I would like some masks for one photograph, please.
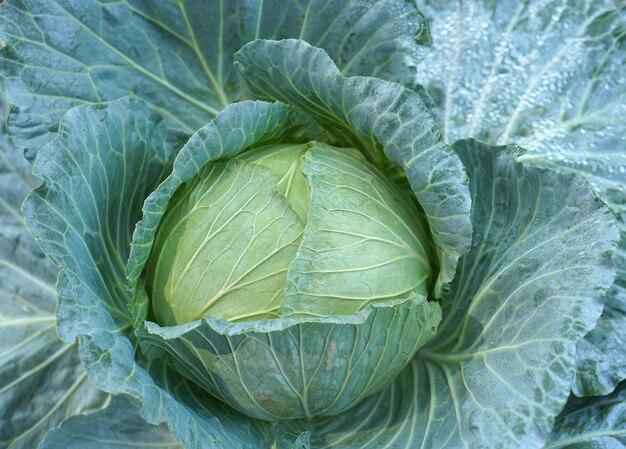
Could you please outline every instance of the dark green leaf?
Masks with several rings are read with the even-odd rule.
[[[543,449],[626,449],[626,384],[622,382],[612,394],[605,396],[582,398],[571,397],[563,412],[558,416],[549,442]]]
[[[92,414],[75,416],[66,420],[46,437],[38,449],[135,449],[139,447],[170,449],[181,449],[180,445],[174,440],[164,424],[157,426],[146,423],[139,415],[140,408],[132,401],[120,395],[113,398],[109,405],[103,410]]]
[[[184,325],[163,327],[148,321],[138,332],[143,352],[150,358],[170,361],[181,374],[207,390],[214,396],[249,416],[270,421],[336,414],[352,407],[365,397],[383,388],[404,368],[419,348],[434,335],[441,317],[439,306],[420,297],[405,299],[372,306],[366,310],[350,315],[325,318],[286,318],[234,323],[210,317]]]
[[[472,250],[462,258],[450,293],[443,301],[444,319],[435,339],[420,351],[412,363],[386,391],[369,398],[345,414],[317,422],[312,435],[313,448],[339,447],[345,448],[392,447],[532,449],[544,447],[555,418],[567,400],[576,367],[576,344],[595,323],[601,312],[601,296],[611,284],[614,274],[610,258],[618,237],[613,218],[606,207],[595,198],[587,183],[577,176],[529,167],[516,162],[521,150],[515,147],[491,147],[472,140],[460,142],[455,146],[468,170],[473,202],[472,220],[474,228]]]
[[[0,129],[0,448],[29,449],[36,447],[42,437],[65,417],[99,408],[108,396],[97,391],[88,379],[78,356],[77,346],[73,342],[63,343],[57,336],[55,311],[56,299],[54,284],[58,270],[41,251],[26,229],[20,210],[22,200],[37,183],[30,173],[31,168],[21,152],[8,141],[3,129]]]
[[[176,439],[186,447],[197,447],[210,441],[218,447],[259,448],[265,446],[268,438],[263,426],[252,423],[221,405],[158,363],[149,364],[135,358],[136,348],[130,332],[131,326],[127,305],[131,294],[124,289],[125,276],[124,265],[130,250],[130,239],[144,199],[171,170],[174,154],[180,143],[179,136],[168,131],[161,116],[137,100],[123,99],[115,102],[69,110],[61,125],[58,137],[39,151],[33,170],[45,182],[27,198],[23,208],[29,227],[49,256],[63,268],[57,284],[59,332],[64,341],[72,342],[79,337],[80,355],[91,378],[98,387],[109,393],[125,393],[137,399],[142,406],[142,416],[151,424],[167,423]]]
[[[401,0],[360,0],[338,1],[313,0],[219,1],[187,0],[148,2],[141,0],[114,2],[103,0],[6,0],[0,9],[0,37],[7,45],[0,55],[10,103],[16,106],[10,117],[10,130],[19,145],[35,149],[52,139],[63,114],[73,106],[102,102],[130,95],[140,98],[159,111],[170,124],[190,134],[215,116],[222,108],[240,97],[237,75],[232,64],[233,54],[247,42],[259,38],[299,37],[327,49],[345,73],[375,75],[406,82],[414,76],[414,67],[424,54],[429,43],[424,19],[412,3]]]

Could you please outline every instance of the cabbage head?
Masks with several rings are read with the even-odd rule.
[[[355,149],[339,149],[312,141],[307,144],[281,144],[264,146],[244,152],[239,159],[209,165],[175,193],[160,223],[145,271],[146,287],[156,321],[165,327],[188,323],[209,315],[233,322],[296,316],[325,317],[355,313],[377,303],[405,298],[411,295],[428,297],[431,270],[428,230],[409,194],[393,184]]]

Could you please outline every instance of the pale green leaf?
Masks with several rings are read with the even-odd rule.
[[[157,321],[164,326],[188,323],[204,316],[211,316],[231,321],[249,320],[278,317],[285,296],[284,289],[288,269],[298,249],[304,225],[285,197],[278,192],[278,180],[268,168],[252,163],[231,161],[227,163],[209,164],[191,181],[178,190],[170,202],[160,224],[145,272],[146,286]]]
[[[127,262],[126,273],[129,285],[133,292],[133,304],[145,304],[133,309],[139,312],[132,317],[136,327],[147,317],[147,304],[148,298],[143,290],[141,274],[150,254],[158,226],[166,210],[170,200],[181,185],[193,179],[208,163],[237,156],[251,146],[261,145],[270,141],[279,141],[301,125],[301,117],[284,104],[246,101],[229,106],[213,120],[196,132],[183,147],[175,160],[172,170],[155,191],[148,195],[142,208],[138,208],[139,213],[143,208],[143,216],[134,229],[130,255]]]
[[[306,223],[309,206],[309,191],[307,183],[301,171],[303,161],[303,157],[308,148],[308,144],[290,144],[285,144],[269,145],[256,148],[245,152],[237,156],[238,160],[248,161],[268,167],[278,179],[278,192],[286,197],[294,210],[305,223]]]
[[[356,151],[340,150],[316,142],[306,153],[302,169],[308,183],[310,203],[308,217],[301,243],[288,273],[282,314],[288,316],[327,316],[348,314],[365,309],[372,303],[405,297],[414,292],[427,298],[432,287],[434,256],[430,251],[429,233],[411,197],[387,180],[383,174],[370,164]]]

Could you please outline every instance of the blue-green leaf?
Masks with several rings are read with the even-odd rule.
[[[578,345],[578,370],[573,387],[574,392],[579,395],[598,395],[611,393],[620,381],[626,378],[626,293],[621,284],[626,278],[620,277],[614,284],[606,298],[602,316],[597,325]],[[621,245],[622,249],[626,247],[622,241]],[[622,238],[626,235],[622,232]]]
[[[88,379],[78,356],[77,345],[72,342],[64,343],[57,337],[55,309],[56,299],[54,288],[57,269],[41,251],[26,229],[20,210],[22,200],[37,183],[30,173],[31,168],[20,150],[11,145],[4,133],[4,129],[0,129],[0,448],[29,449],[36,447],[42,437],[65,417],[99,408],[108,396],[99,392]]]
[[[239,98],[240,94],[237,75],[232,65],[233,55],[245,43],[258,38],[300,37],[326,49],[345,72],[351,74],[373,74],[401,81],[412,79],[416,64],[426,51],[429,41],[424,19],[415,6],[403,0],[291,1],[223,1],[186,0],[149,2],[135,0],[112,2],[105,0],[6,0],[0,9],[0,38],[7,46],[0,53],[1,75],[6,81],[10,103],[16,105],[9,119],[11,132],[19,145],[35,149],[53,138],[62,115],[73,106],[102,102],[130,95],[140,98],[160,111],[169,124],[190,134],[214,117],[223,107]]]
[[[143,419],[152,424],[167,423],[174,437],[185,447],[208,446],[210,441],[215,447],[262,448],[267,446],[268,436],[264,425],[253,423],[214,401],[206,394],[158,362],[149,363],[136,356],[136,343],[131,333],[130,315],[127,308],[131,293],[125,290],[125,263],[129,253],[131,236],[146,196],[155,189],[171,169],[174,155],[181,143],[178,134],[170,132],[161,116],[137,100],[123,99],[114,102],[70,110],[63,121],[57,138],[39,151],[33,170],[44,183],[25,200],[24,211],[29,227],[44,250],[62,269],[57,285],[59,332],[65,342],[79,341],[80,356],[93,382],[102,390],[114,394],[125,393],[137,399],[141,405]]]
[[[456,0],[447,2],[419,0],[418,4],[430,20],[434,49],[420,66],[416,80],[425,87],[432,100],[446,140],[450,142],[470,136],[496,144],[516,143],[529,150],[519,160],[541,167],[551,167],[580,174],[589,180],[595,191],[617,216],[622,238],[619,251],[613,256],[618,270],[617,281],[607,295],[605,311],[599,325],[579,347],[579,372],[573,390],[578,394],[598,395],[610,392],[620,380],[626,378],[626,352],[623,348],[626,336],[626,80],[624,69],[626,62],[626,6],[621,2],[602,0],[580,2],[576,0],[516,1]]]
[[[470,175],[473,201],[472,223],[475,227],[472,250],[459,265],[450,296],[444,303],[444,319],[438,338],[421,358],[432,373],[437,369],[452,386],[450,392],[456,412],[469,417],[459,421],[458,441],[481,442],[492,447],[540,447],[568,396],[575,368],[575,344],[594,326],[601,310],[601,298],[616,277],[610,257],[618,239],[618,232],[611,214],[593,194],[587,182],[575,175],[537,169],[514,162],[521,152],[515,148],[490,147],[470,139],[455,145]]]
[[[58,293],[62,297],[58,307],[59,333],[64,341],[72,341],[78,336],[92,329],[89,322],[77,319],[76,302],[92,308],[92,312],[105,329],[116,329],[126,326],[129,318],[128,305],[130,297],[125,288],[124,268],[130,250],[130,240],[135,224],[140,219],[142,202],[171,169],[173,156],[182,141],[178,134],[169,131],[160,115],[137,100],[126,98],[114,103],[74,109],[68,113],[58,137],[38,155],[34,168],[34,174],[45,181],[25,202],[24,211],[30,229],[49,257],[63,269],[58,282]],[[102,304],[106,307],[93,307]]]
[[[340,416],[318,421],[312,433],[312,447],[319,448],[339,446],[343,448],[392,447],[538,449],[545,444],[555,419],[567,400],[576,367],[576,343],[593,327],[601,312],[601,298],[615,277],[610,258],[619,236],[614,221],[607,208],[594,196],[588,184],[578,176],[524,166],[516,161],[520,153],[517,147],[491,147],[470,139],[455,145],[468,171],[473,202],[472,220],[474,228],[472,250],[461,259],[450,294],[443,301],[444,318],[437,335],[416,357],[389,388]]]
[[[467,176],[459,159],[451,148],[442,142],[437,124],[416,93],[399,85],[365,77],[345,77],[325,52],[300,40],[270,41],[259,40],[246,45],[236,54],[236,60],[248,89],[257,98],[283,101],[309,114],[333,135],[337,142],[363,151],[371,162],[383,169],[392,170],[389,160],[404,172],[420,205],[425,212],[441,266],[437,289],[452,279],[458,259],[468,249],[471,235],[469,219],[470,202],[467,184]]]
[[[565,408],[557,419],[548,444],[543,449],[626,449],[626,383],[621,383],[612,394],[605,396],[582,398],[571,397]]]
[[[385,387],[409,362],[417,350],[434,335],[441,317],[438,304],[426,301],[424,297],[412,297],[376,304],[365,310],[349,315],[324,318],[286,318],[236,323],[229,322],[210,317],[184,325],[163,327],[151,322],[145,322],[138,332],[142,350],[149,358],[171,362],[181,374],[207,390],[214,396],[249,416],[270,421],[333,415],[349,409],[363,399]]]
[[[146,423],[139,415],[139,408],[136,403],[121,395],[120,395],[113,398],[105,409],[96,413],[71,417],[47,435],[39,447],[41,449],[134,449],[138,447],[172,449],[181,449],[180,445],[174,440],[164,424],[157,426]]]

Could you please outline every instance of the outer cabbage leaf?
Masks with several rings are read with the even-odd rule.
[[[35,149],[53,138],[62,115],[73,106],[102,102],[130,95],[140,98],[164,115],[169,125],[182,129],[189,135],[216,115],[223,107],[239,98],[238,78],[232,64],[233,54],[246,43],[257,38],[299,37],[327,49],[346,74],[374,74],[405,82],[413,77],[415,65],[425,52],[429,42],[424,19],[413,3],[400,0],[358,0],[340,1],[308,0],[224,1],[184,0],[152,2],[137,0],[114,2],[106,0],[6,0],[0,9],[0,43],[4,40],[7,48],[0,54],[10,102],[16,106],[9,119],[11,135],[19,145]]]
[[[620,381],[626,377],[626,291],[622,289],[625,278],[622,272],[618,272],[620,276],[605,299],[605,305],[602,317],[598,324],[579,344],[578,348],[579,368],[573,388],[577,395],[587,395],[594,394],[598,395],[610,393]],[[624,240],[626,236],[622,229],[622,241],[619,246],[622,251],[626,247]],[[618,269],[625,267],[624,261],[619,261]],[[621,253],[616,256],[621,258]]]
[[[608,295],[601,323],[579,345],[579,372],[573,390],[578,394],[599,395],[609,393],[626,375],[626,197],[626,80],[624,73],[626,58],[626,8],[622,3],[609,0],[575,1],[546,0],[534,2],[473,0],[464,2],[419,0],[418,4],[430,20],[434,49],[420,66],[416,82],[423,85],[431,98],[446,140],[452,142],[460,138],[475,137],[491,143],[504,144],[514,142],[529,150],[519,160],[541,167],[552,167],[580,174],[588,179],[599,196],[616,214],[622,235],[621,247],[614,257],[619,276]]]
[[[63,342],[57,337],[56,328],[54,282],[58,271],[41,251],[26,229],[20,210],[22,200],[37,183],[30,173],[30,166],[19,150],[9,143],[4,130],[0,128],[0,448],[30,449],[36,446],[44,435],[68,415],[83,413],[100,407],[109,396],[99,392],[88,379],[80,361],[76,344]],[[0,107],[4,103],[0,97]]]
[[[299,40],[271,41],[258,40],[246,45],[235,56],[247,89],[257,98],[283,101],[309,114],[335,137],[338,143],[362,150],[371,162],[383,169],[388,169],[389,160],[402,169],[420,206],[425,212],[440,263],[440,270],[436,291],[440,295],[442,285],[451,280],[459,257],[468,249],[471,232],[469,217],[470,202],[465,171],[454,151],[442,142],[439,129],[427,108],[414,92],[399,85],[368,77],[344,77],[328,55],[324,51]]]
[[[336,414],[349,409],[363,399],[384,387],[402,370],[420,347],[434,335],[441,318],[439,306],[420,297],[406,299],[373,306],[367,310],[350,315],[325,318],[286,318],[237,323],[233,323],[209,317],[185,325],[162,327],[148,321],[139,329],[138,335],[143,352],[150,358],[172,362],[181,374],[202,386],[214,396],[249,416],[270,421]]]
[[[601,297],[611,284],[615,274],[610,260],[619,235],[609,210],[593,195],[588,184],[579,176],[529,167],[516,162],[521,150],[515,147],[491,147],[469,139],[455,145],[469,173],[473,204],[472,217],[474,232],[471,251],[461,259],[450,293],[443,298],[444,317],[437,335],[385,391],[370,397],[344,415],[316,421],[313,430],[307,423],[286,423],[284,432],[291,435],[310,430],[313,448],[421,447],[426,448],[541,448],[545,444],[555,419],[567,400],[576,367],[576,343],[596,322],[602,310]]]
[[[621,449],[626,448],[626,383],[621,383],[611,395],[597,397],[583,398],[571,397],[565,408],[557,419],[549,442],[543,449]]]
[[[62,269],[57,284],[59,333],[65,342],[79,341],[80,356],[91,379],[102,390],[113,394],[126,393],[139,401],[143,418],[150,424],[167,423],[174,437],[186,448],[212,445],[216,447],[261,448],[269,446],[269,437],[265,424],[252,422],[213,400],[205,393],[158,362],[148,363],[136,355],[136,343],[131,333],[130,314],[127,309],[130,293],[123,289],[125,278],[124,263],[128,256],[132,231],[140,216],[142,203],[171,169],[174,154],[181,143],[179,134],[169,131],[164,118],[137,100],[123,99],[111,103],[71,109],[63,120],[58,137],[39,151],[33,171],[44,183],[25,200],[24,212],[30,229],[44,250]]]
[[[125,397],[120,395],[113,398],[110,404],[102,411],[88,415],[73,416],[69,418],[53,431],[49,433],[39,447],[41,449],[132,449],[140,447],[171,449],[181,449],[180,445],[174,440],[164,424],[156,426],[147,423],[140,417],[138,405]]]

